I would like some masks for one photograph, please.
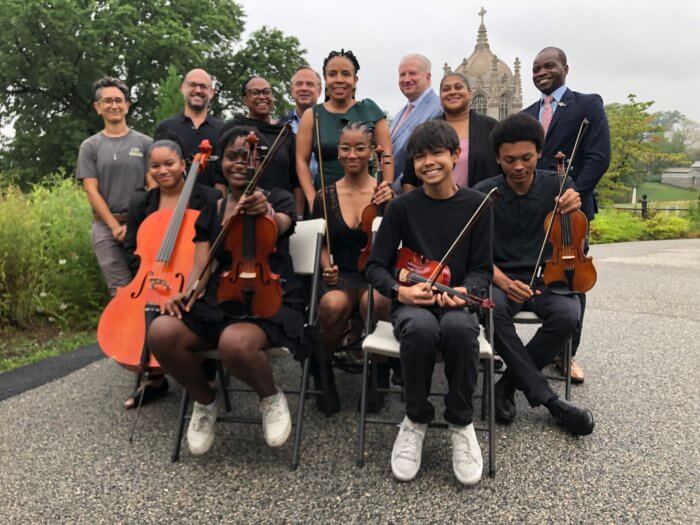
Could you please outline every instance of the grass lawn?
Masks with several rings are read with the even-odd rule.
[[[82,346],[94,343],[96,339],[95,331],[62,332],[56,329],[42,329],[29,331],[4,333],[0,334],[0,373],[50,357],[74,350]]]
[[[637,187],[637,199],[641,200],[642,195],[646,194],[650,202],[659,201],[677,201],[698,200],[698,191],[688,190],[656,182],[646,182]]]

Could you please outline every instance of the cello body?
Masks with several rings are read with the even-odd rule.
[[[195,233],[194,223],[201,212],[196,210],[186,209],[168,262],[158,262],[158,251],[170,225],[175,210],[159,210],[146,217],[138,229],[136,254],[141,258],[138,272],[129,285],[118,289],[114,298],[108,303],[99,320],[97,334],[99,345],[105,354],[130,370],[139,371],[139,367],[148,366],[155,372],[160,371],[160,366],[153,355],[149,353],[149,362],[141,363],[143,349],[146,341],[147,314],[157,315],[161,306],[177,294],[183,291],[188,277],[193,267],[195,246],[193,240]]]

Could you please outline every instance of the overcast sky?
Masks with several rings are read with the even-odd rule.
[[[539,97],[530,77],[532,61],[537,51],[548,45],[560,46],[567,53],[570,69],[566,84],[575,91],[600,93],[605,102],[626,102],[628,93],[635,93],[639,101],[655,100],[652,111],[676,109],[700,123],[700,0],[604,0],[534,2],[518,0],[446,0],[432,1],[324,0],[240,0],[246,12],[248,33],[266,24],[298,37],[306,50],[309,63],[320,71],[323,59],[331,49],[352,49],[360,61],[358,98],[370,97],[392,115],[406,103],[397,87],[398,63],[403,55],[414,51],[428,56],[433,63],[434,86],[442,76],[442,66],[446,61],[453,68],[472,53],[476,40],[481,6],[486,9],[485,21],[491,50],[511,67],[517,56],[522,62],[524,108]]]

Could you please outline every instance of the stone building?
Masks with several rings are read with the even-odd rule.
[[[693,189],[700,190],[700,161],[696,161],[689,167],[673,167],[667,168],[662,171],[662,175],[661,182],[673,186],[685,189]]]
[[[498,58],[491,50],[488,42],[487,33],[484,23],[484,16],[486,12],[482,7],[480,12],[481,22],[478,32],[477,41],[473,52],[469,58],[465,58],[454,70],[466,76],[472,93],[471,107],[478,113],[485,114],[498,120],[502,120],[509,115],[519,112],[522,108],[522,96],[520,66],[519,58],[515,59],[513,73],[507,64]],[[446,62],[443,69],[445,74],[453,71]]]

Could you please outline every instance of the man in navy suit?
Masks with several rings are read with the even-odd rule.
[[[610,133],[602,99],[598,94],[583,94],[568,89],[564,83],[569,70],[565,53],[557,47],[545,47],[534,59],[532,73],[533,82],[542,94],[541,99],[522,111],[538,119],[542,124],[546,133],[541,159],[538,163],[538,169],[551,170],[556,169],[555,155],[561,150],[568,159],[571,155],[581,122],[586,117],[590,122],[574,159],[570,173],[574,182],[575,189],[580,195],[582,203],[581,209],[590,221],[594,219],[597,208],[594,192],[596,185],[606,172],[610,162]],[[572,381],[582,383],[584,376],[582,368],[574,361],[572,365]],[[580,341],[581,329],[580,325],[574,336],[574,354]],[[580,295],[582,304],[581,317],[582,323],[585,304],[585,295]]]
[[[417,54],[410,54],[403,57],[399,65],[399,88],[407,99],[407,103],[397,114],[392,122],[390,130],[394,158],[395,174],[394,189],[400,192],[403,171],[407,158],[406,145],[413,130],[417,125],[432,119],[442,113],[442,107],[438,96],[430,86],[431,82],[431,62],[427,57]]]

